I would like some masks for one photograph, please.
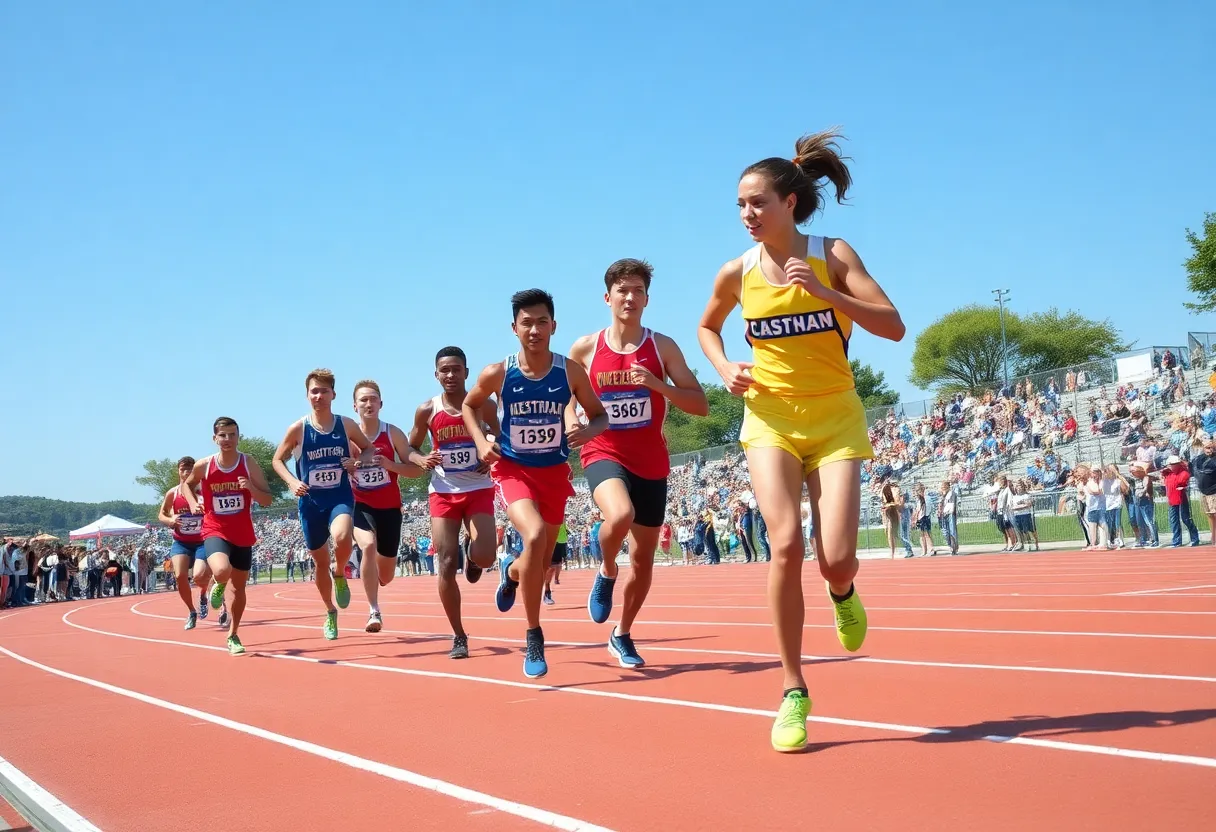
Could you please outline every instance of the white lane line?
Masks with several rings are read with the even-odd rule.
[[[819,656],[803,654],[803,661],[825,663],[846,662],[934,668],[986,670],[1092,676],[1152,680],[1216,683],[1216,677],[1198,676],[1042,666],[1027,666],[917,660],[906,660],[872,657]],[[779,654],[749,651],[661,646],[651,644],[643,638],[637,643],[648,652],[660,652],[780,660]],[[437,632],[402,630],[383,628],[380,634],[420,637],[441,641],[450,641],[451,634]],[[547,646],[579,648],[604,647],[606,642],[546,641]],[[275,622],[250,621],[245,624],[316,631],[315,625],[292,624]],[[144,602],[139,602],[131,606],[131,613],[145,617],[179,622],[182,618],[152,613],[139,609]],[[511,644],[525,644],[525,639],[484,636],[469,636],[470,640]],[[271,609],[247,607],[247,612],[278,612]],[[340,628],[342,632],[363,633],[362,628]]]
[[[331,666],[339,666],[418,677],[478,683],[518,689],[563,693],[647,704],[665,705],[717,712],[775,718],[777,711],[674,698],[648,696],[579,687],[560,687],[464,674],[324,659],[302,656],[257,652],[263,657]],[[1042,740],[1030,737],[1007,737],[991,735],[979,739],[996,743],[1022,745],[1083,753],[1094,753],[1128,758],[1216,768],[1216,758]],[[921,736],[935,735],[959,736],[948,729],[812,715],[807,718],[811,722]],[[75,609],[64,614],[62,620],[70,626],[100,635],[141,642],[224,652],[222,647],[114,633],[78,624],[69,620]],[[0,645],[0,651],[16,656]],[[65,672],[49,669],[61,675]]]
[[[20,655],[0,645],[0,651],[19,662],[51,674],[131,699],[265,740],[357,769],[376,774],[466,802],[484,806],[547,826],[572,832],[611,832],[606,828],[581,820],[480,792],[411,771],[274,732],[251,725],[49,666]],[[70,614],[64,614],[65,623]],[[90,826],[78,829],[95,829]]]
[[[1207,589],[1216,588],[1216,584],[1208,584],[1206,585],[1198,585],[1164,588],[1149,589],[1132,591],[1115,593],[1111,593],[1109,597],[1154,595],[1162,593],[1181,592],[1192,590]]]
[[[23,816],[38,829],[47,832],[102,832],[96,826],[80,815],[37,783],[5,758],[0,757],[0,794]]]

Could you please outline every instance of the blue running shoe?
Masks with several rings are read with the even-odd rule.
[[[611,613],[613,602],[613,594],[615,583],[615,578],[606,578],[598,571],[588,598],[588,611],[591,619],[596,623],[601,624],[607,621]]]
[[[524,666],[524,673],[527,678],[534,679],[544,677],[547,673],[547,665],[544,655],[544,638],[542,628],[527,630]]]
[[[618,660],[620,667],[627,669],[634,669],[643,667],[645,663],[636,648],[630,635],[618,635],[615,626],[608,640],[608,650],[611,655]]]
[[[516,591],[518,587],[518,582],[511,580],[509,576],[509,566],[517,560],[515,555],[507,555],[501,560],[499,568],[500,579],[495,598],[498,610],[503,613],[507,612],[512,608],[516,598]]]

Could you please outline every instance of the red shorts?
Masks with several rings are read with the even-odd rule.
[[[430,492],[428,499],[430,517],[462,520],[483,514],[493,516],[495,512],[494,501],[494,488],[484,488],[472,491],[451,493]]]
[[[568,464],[540,467],[528,467],[506,459],[501,459],[493,464],[491,474],[502,502],[508,506],[520,500],[531,500],[536,504],[544,522],[550,525],[560,525],[564,520],[567,500],[575,494],[571,479],[571,470]]]

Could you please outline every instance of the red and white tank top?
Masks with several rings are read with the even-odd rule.
[[[202,525],[205,513],[191,514],[188,503],[181,493],[181,485],[175,487],[172,506],[174,514],[178,515],[178,523],[173,532],[173,539],[183,543],[196,544],[203,541]]]
[[[356,502],[377,509],[401,509],[402,501],[398,486],[398,475],[378,466],[356,469],[351,478]],[[388,423],[381,421],[379,431],[372,441],[380,455],[392,461],[398,461],[391,439],[390,427]]]
[[[588,373],[594,393],[604,406],[609,418],[609,429],[587,443],[581,451],[580,458],[584,468],[598,461],[611,459],[642,479],[665,479],[671,470],[663,428],[667,406],[665,396],[630,382],[631,368],[635,363],[647,368],[658,378],[665,379],[665,369],[651,330],[645,328],[640,346],[629,352],[620,352],[609,346],[605,330],[599,333]]]
[[[209,458],[202,483],[204,515],[202,530],[202,537],[220,537],[235,546],[251,547],[257,543],[251,513],[252,499],[250,491],[239,487],[238,480],[242,477],[249,478],[245,454],[240,454],[238,461],[232,468],[226,470],[220,466],[217,454]]]
[[[475,491],[494,487],[490,477],[477,471],[480,462],[474,441],[468,432],[461,415],[448,412],[444,405],[442,395],[432,398],[432,415],[428,426],[433,447],[440,451],[442,462],[432,472],[429,490],[436,493],[459,493]]]

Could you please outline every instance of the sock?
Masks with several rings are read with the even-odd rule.
[[[375,614],[379,615],[380,611],[379,607],[377,602],[377,604],[373,604],[369,605],[369,614]]]
[[[788,689],[783,692],[783,698],[787,697],[793,693],[798,693],[805,698],[809,698],[809,692],[807,688],[803,687],[798,687],[794,688]]]
[[[837,595],[829,589],[829,593],[834,602],[838,603],[842,603],[850,599],[854,594],[854,587],[852,583],[847,593],[842,596]]]
[[[526,631],[526,635],[530,637],[534,636],[543,640],[543,635],[542,628],[538,626],[535,628],[531,628]]]

